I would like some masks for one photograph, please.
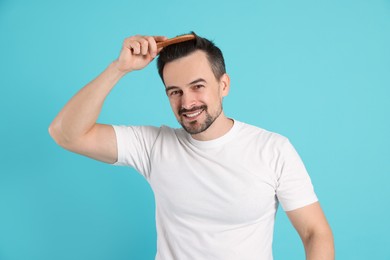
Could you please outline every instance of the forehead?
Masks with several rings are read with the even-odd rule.
[[[192,53],[186,56],[173,61],[166,64],[163,71],[163,75],[164,81],[166,86],[181,86],[186,85],[196,79],[201,78],[211,80],[214,76],[209,62],[207,56],[205,52],[200,50]]]

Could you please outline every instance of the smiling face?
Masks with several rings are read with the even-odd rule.
[[[173,111],[178,121],[186,131],[194,136],[204,134],[212,128],[214,132],[218,131],[218,127],[223,125],[223,121],[227,118],[223,115],[222,104],[223,97],[227,95],[229,90],[229,78],[225,73],[218,81],[215,77],[211,68],[205,52],[201,51],[196,51],[186,56],[168,63],[164,66],[163,76],[166,88],[166,92],[170,102]]]

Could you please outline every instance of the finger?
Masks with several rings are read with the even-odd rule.
[[[134,37],[128,37],[130,38],[126,38],[123,42],[123,44],[122,48],[125,49],[130,49],[130,50],[132,49],[131,44],[132,41],[134,41]]]
[[[149,46],[149,42],[144,38],[143,38],[139,40],[140,45],[141,49],[141,51],[140,49],[142,55],[146,55],[148,54]]]
[[[139,55],[141,52],[141,46],[139,42],[137,41],[131,41],[129,44],[131,49],[133,50],[133,54]]]
[[[157,53],[157,44],[154,37],[147,37],[146,40],[147,38],[149,49],[149,54],[150,54],[152,58],[156,57]]]
[[[162,51],[163,47],[159,47],[159,43],[164,41],[168,40],[168,37],[164,36],[153,36],[153,37],[156,42],[157,53],[156,56]]]
[[[153,36],[154,40],[157,42],[159,42],[164,41],[168,39],[166,36]]]

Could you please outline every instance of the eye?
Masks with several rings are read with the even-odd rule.
[[[193,88],[195,89],[199,89],[204,87],[204,85],[200,84],[196,84],[198,85],[194,85]]]
[[[173,90],[169,92],[169,96],[176,96],[181,94],[181,90]]]

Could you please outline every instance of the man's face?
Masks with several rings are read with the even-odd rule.
[[[228,94],[229,85],[227,74],[223,75],[220,80],[216,79],[208,62],[206,54],[202,51],[197,51],[187,56],[166,64],[164,68],[163,75],[167,95],[174,113],[178,121],[187,132],[193,135],[201,133],[208,129],[218,118],[222,112],[222,98]]]

